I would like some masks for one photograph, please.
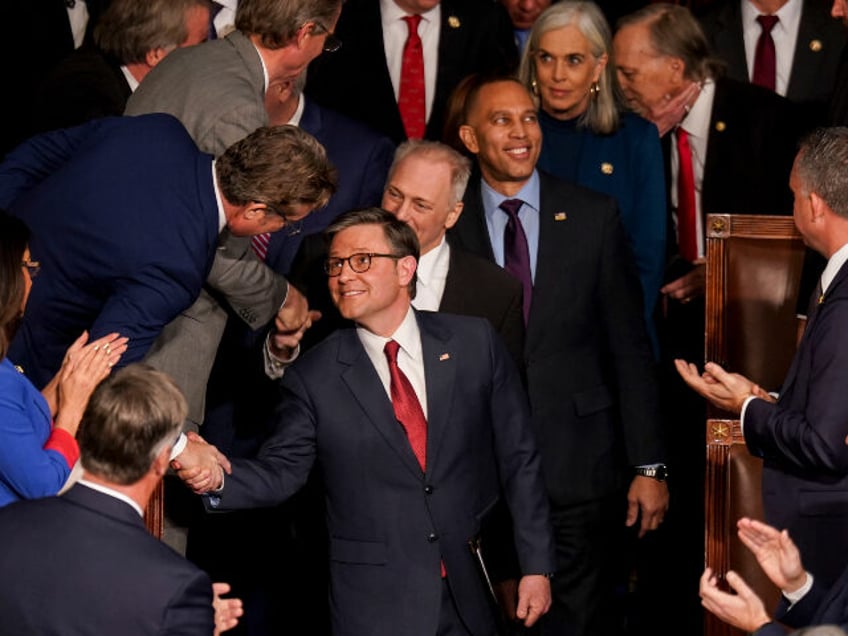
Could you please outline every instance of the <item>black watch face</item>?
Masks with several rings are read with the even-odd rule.
[[[667,476],[667,470],[666,466],[662,465],[656,468],[655,478],[662,481],[666,480]]]

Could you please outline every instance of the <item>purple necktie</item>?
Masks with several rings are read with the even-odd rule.
[[[498,207],[508,215],[508,219],[504,235],[504,268],[523,284],[523,313],[526,325],[528,321],[532,290],[532,280],[528,242],[518,213],[524,202],[518,199],[506,199]]]

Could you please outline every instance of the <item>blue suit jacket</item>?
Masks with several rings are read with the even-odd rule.
[[[365,125],[342,114],[319,105],[309,98],[305,98],[305,104],[299,127],[311,134],[325,147],[328,157],[337,170],[339,182],[337,190],[326,207],[314,211],[304,219],[301,233],[295,236],[287,236],[285,231],[271,234],[265,262],[278,273],[286,275],[304,236],[322,231],[340,214],[355,208],[379,205],[395,147],[390,139],[374,131]]]
[[[791,606],[786,598],[782,596],[775,614],[775,619],[781,623],[793,628],[800,628],[819,625],[838,625],[844,629],[848,629],[848,569],[845,569],[835,584],[829,588],[815,576],[812,588],[798,602]],[[754,632],[754,636],[785,636],[786,631],[779,623],[771,622]]]
[[[474,636],[494,633],[493,616],[467,542],[479,533],[481,525],[500,500],[501,483],[514,520],[517,553],[523,574],[553,572],[553,556],[547,504],[526,401],[515,366],[487,320],[418,311],[423,351],[428,407],[427,468],[423,473],[393,412],[391,402],[354,329],[339,330],[304,356],[284,375],[276,429],[254,460],[234,460],[221,497],[209,499],[214,508],[264,507],[285,499],[304,484],[313,462],[320,471],[326,494],[333,634],[337,636],[432,636],[437,630],[442,590],[439,561],[443,560],[461,618]]]
[[[845,390],[845,370],[848,366],[848,338],[845,333],[848,316],[848,266],[843,266],[827,291],[824,301],[808,320],[805,332],[776,403],[754,400],[749,403],[744,418],[745,439],[751,453],[764,459],[763,486],[764,510],[768,523],[779,528],[787,528],[803,555],[805,564],[826,585],[832,584],[848,561],[848,447],[844,444],[848,429],[848,397]]]
[[[164,325],[195,300],[207,275],[217,245],[218,213],[212,178],[211,156],[201,153],[177,119],[161,114],[146,116],[105,118],[82,126],[36,136],[16,149],[0,166],[0,205],[25,221],[32,231],[31,254],[43,267],[33,286],[23,321],[8,356],[23,367],[36,386],[41,387],[57,372],[67,347],[87,328],[94,338],[116,331],[131,339],[121,364],[140,360]]]
[[[45,399],[25,376],[15,369],[7,357],[0,361],[0,507],[20,499],[29,499],[56,494],[63,485],[71,471],[68,462],[58,451],[43,448],[51,433],[52,420],[49,408]]]
[[[189,636],[213,633],[212,583],[206,574],[149,533],[137,511],[121,500],[78,483],[62,496],[15,503],[0,510],[0,576],[15,583],[4,585],[0,598],[4,634],[20,634],[95,636],[118,634],[125,636]]]

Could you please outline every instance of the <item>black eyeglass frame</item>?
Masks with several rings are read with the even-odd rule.
[[[328,257],[324,262],[324,270],[328,277],[336,277],[340,276],[346,262],[354,273],[364,273],[370,270],[373,258],[390,258],[396,260],[403,258],[403,256],[393,254],[371,253],[358,252],[346,257]],[[354,259],[362,259],[365,258],[361,265],[354,265]]]
[[[328,27],[318,20],[313,20],[314,25],[320,30],[324,32],[326,36],[323,48],[323,52],[332,53],[338,51],[342,46],[342,42],[335,34],[330,31]]]

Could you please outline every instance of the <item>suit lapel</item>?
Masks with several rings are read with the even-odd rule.
[[[824,56],[828,54],[821,45],[822,41],[817,36],[828,28],[823,23],[823,19],[831,19],[823,13],[814,11],[811,2],[803,2],[796,43],[786,94],[787,98],[795,100],[811,93],[816,87],[812,85],[815,80],[816,75],[808,71],[823,62]],[[814,48],[810,45],[814,40],[819,43],[819,47]]]
[[[428,319],[429,315],[416,312],[421,336],[426,386],[428,414],[427,451],[427,474],[432,473],[450,416],[456,373],[456,353],[450,334],[436,328]]]
[[[464,199],[465,211],[461,216],[454,230],[449,232],[448,236],[452,243],[475,254],[494,262],[494,256],[486,223],[481,192],[481,181],[478,173],[468,185]]]
[[[340,331],[339,363],[348,367],[342,374],[342,379],[351,391],[352,396],[372,423],[388,444],[398,455],[404,465],[415,475],[420,478],[422,472],[410,445],[403,426],[396,419],[391,401],[384,388],[375,369],[357,336],[354,328]]]
[[[740,6],[739,2],[730,2],[725,6],[719,19],[720,23],[716,40],[716,49],[722,51],[728,65],[729,69],[738,69],[738,74],[733,74],[734,79],[745,82],[749,81],[747,62],[744,44],[744,40],[742,36],[743,30]]]

